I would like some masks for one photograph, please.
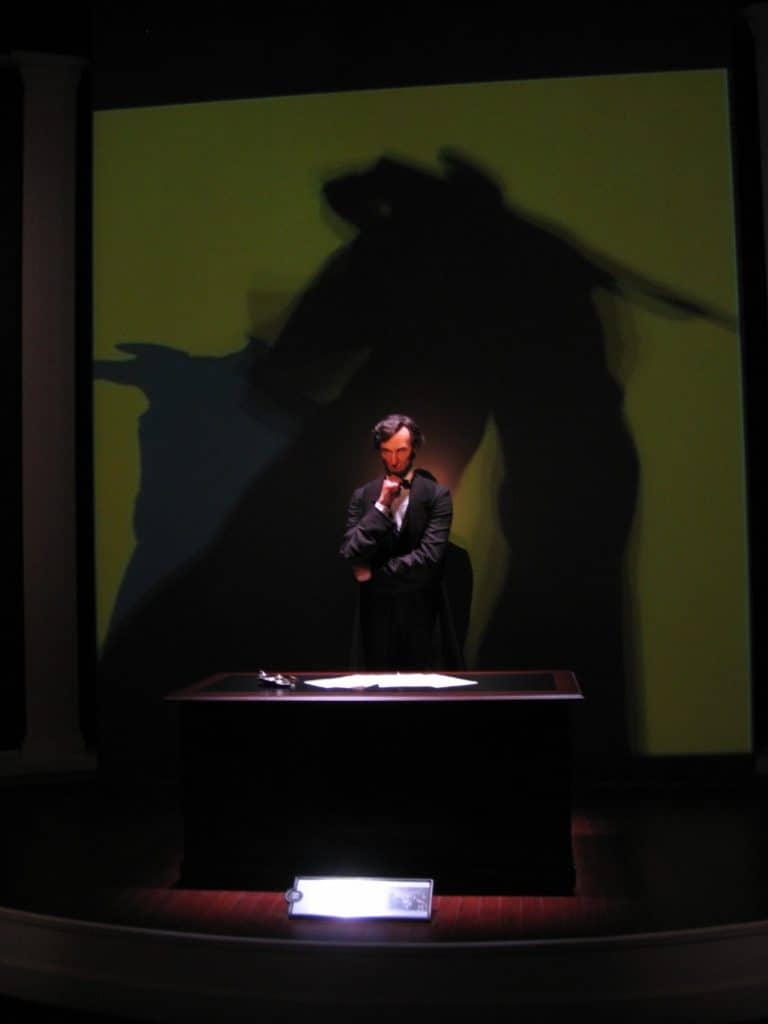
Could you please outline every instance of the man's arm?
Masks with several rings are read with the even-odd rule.
[[[448,543],[452,520],[453,508],[450,492],[445,487],[438,487],[425,529],[418,545],[411,552],[391,558],[382,569],[385,574],[396,576],[403,576],[421,569],[427,570],[436,567],[441,561]]]
[[[375,557],[379,544],[393,530],[393,520],[387,513],[379,510],[375,505],[366,510],[363,488],[354,491],[348,507],[346,527],[340,550],[341,556],[347,560],[360,561],[369,563]]]

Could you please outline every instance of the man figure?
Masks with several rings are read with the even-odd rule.
[[[370,670],[423,670],[434,668],[433,634],[441,598],[441,570],[452,521],[452,502],[450,494],[428,471],[413,468],[415,455],[423,440],[422,431],[409,416],[392,413],[373,427],[374,445],[383,463],[384,475],[354,490],[349,506],[341,556],[350,561],[360,588],[360,617],[365,667]]]

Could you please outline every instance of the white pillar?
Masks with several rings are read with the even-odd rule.
[[[75,228],[77,89],[83,62],[76,58],[39,54],[13,54],[24,86],[22,256],[22,495],[26,718],[26,735],[20,757],[3,759],[3,769],[24,772],[64,772],[92,767],[96,762],[86,751],[79,724],[78,697],[75,417]]]

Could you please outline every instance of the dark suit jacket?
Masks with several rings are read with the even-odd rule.
[[[466,552],[448,542],[452,516],[451,493],[424,470],[417,470],[414,476],[408,508],[401,532],[397,536],[392,520],[374,507],[381,491],[382,477],[373,480],[354,491],[348,509],[346,527],[340,553],[348,561],[368,564],[374,572],[371,581],[360,586],[372,587],[381,593],[402,593],[416,588],[435,587],[438,612],[438,633],[435,644],[436,656],[435,668],[460,670],[464,668],[463,646],[471,601],[471,570]],[[446,556],[451,556],[454,567],[458,562],[461,597],[461,629],[457,631],[443,576]],[[353,632],[350,665],[353,669],[365,667],[358,605]]]
[[[392,518],[375,507],[382,485],[381,477],[354,490],[348,509],[346,527],[340,553],[346,560],[368,564],[374,572],[371,581],[366,585],[377,591],[391,593],[404,592],[438,585],[452,521],[452,500],[449,491],[424,470],[417,470],[413,478],[408,506],[402,529],[398,535]]]

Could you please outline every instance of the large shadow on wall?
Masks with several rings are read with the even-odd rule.
[[[616,274],[594,264],[568,239],[510,209],[492,178],[463,159],[446,153],[442,177],[387,157],[362,172],[338,174],[323,190],[328,214],[356,235],[327,261],[295,306],[274,347],[254,343],[224,364],[133,346],[133,363],[101,363],[98,375],[142,387],[151,399],[141,430],[142,478],[136,546],[102,658],[102,751],[105,762],[163,754],[168,738],[161,695],[212,672],[265,668],[339,670],[348,666],[355,586],[336,553],[352,488],[378,473],[369,437],[373,422],[391,410],[407,411],[421,423],[428,438],[422,463],[455,490],[493,415],[501,441],[506,474],[498,496],[500,519],[510,552],[508,576],[484,634],[475,668],[573,668],[588,698],[576,721],[578,747],[585,752],[624,752],[627,743],[622,615],[622,558],[635,507],[638,473],[636,453],[622,415],[622,393],[606,367],[603,331],[592,300],[596,288],[617,289]],[[173,556],[163,548],[177,523]],[[656,295],[673,308],[675,297]]]

